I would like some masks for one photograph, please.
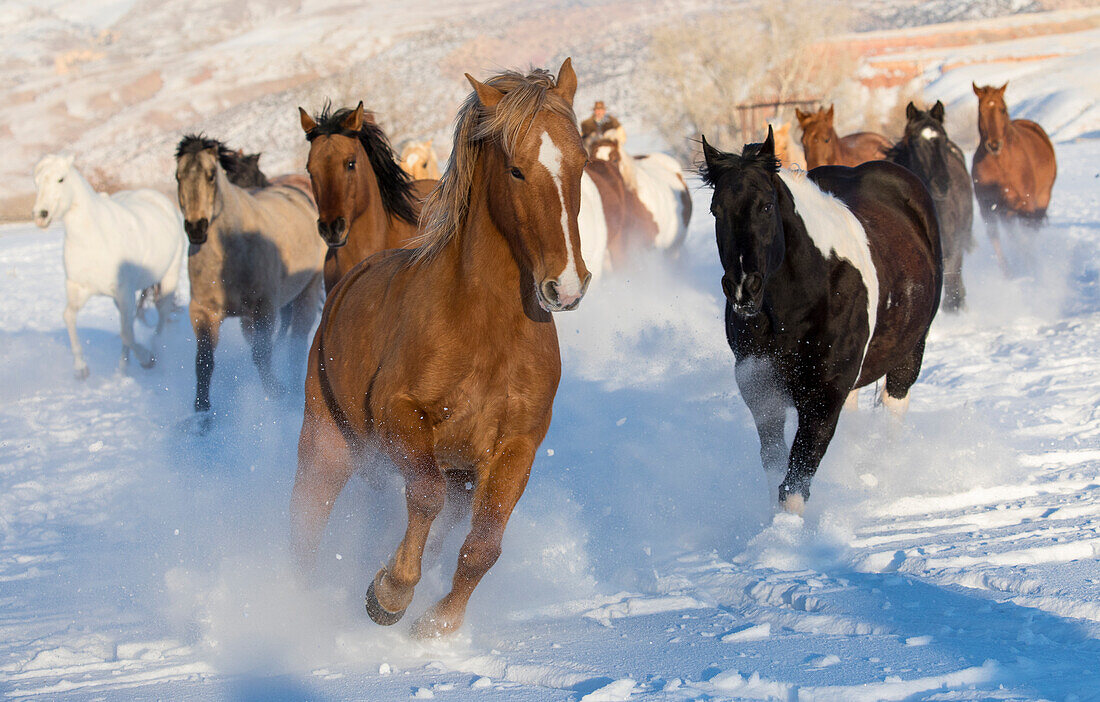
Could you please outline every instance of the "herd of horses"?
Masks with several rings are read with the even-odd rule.
[[[291,504],[293,551],[303,573],[310,573],[331,511],[348,478],[372,455],[387,457],[404,478],[408,518],[404,538],[366,590],[366,611],[379,624],[397,623],[414,596],[429,531],[447,503],[471,520],[449,592],[415,622],[414,633],[431,638],[459,628],[472,591],[501,554],[501,539],[549,425],[562,367],[553,313],[575,309],[600,273],[620,267],[637,247],[675,250],[684,240],[691,214],[691,196],[677,162],[661,154],[630,156],[617,139],[582,143],[572,105],[578,79],[568,58],[558,71],[501,72],[482,82],[466,74],[472,90],[458,111],[450,159],[441,173],[429,143],[408,142],[397,152],[365,106],[298,113],[309,151],[305,176],[266,177],[258,167],[259,154],[246,155],[204,135],[184,135],[175,151],[178,207],[151,189],[97,195],[66,156],[46,156],[36,167],[35,222],[42,227],[63,219],[67,305],[64,313],[78,377],[89,374],[76,332],[75,316],[90,295],[108,295],[119,307],[124,365],[132,351],[146,368],[155,362],[152,351],[134,341],[133,323],[146,299],[156,301],[158,334],[169,316],[185,253],[191,293],[189,311],[196,342],[194,407],[203,430],[210,429],[210,386],[221,323],[237,316],[265,389],[270,396],[286,393],[271,365],[274,340],[287,335],[299,355],[316,325],[306,358],[305,404]],[[837,138],[831,108],[799,116],[808,170],[782,168],[788,149],[772,134],[734,154],[702,141],[701,178],[709,186],[737,383],[758,429],[762,462],[770,474],[781,475],[778,498],[784,508],[800,514],[841,412],[859,388],[885,378],[882,402],[900,416],[920,370],[927,334],[945,288],[945,308],[962,306],[961,253],[971,245],[971,176],[983,217],[1039,222],[1047,208],[1054,176],[1053,149],[1037,124],[1007,118],[1003,88],[976,88],[981,142],[969,175],[961,151],[946,137],[942,102],[925,112],[909,104],[904,138],[895,145],[869,132]],[[792,447],[787,448],[783,427],[789,406],[799,417]]]

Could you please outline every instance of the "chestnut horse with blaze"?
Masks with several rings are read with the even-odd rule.
[[[981,86],[971,83],[979,102],[978,123],[980,142],[974,155],[971,170],[976,198],[1001,268],[1007,273],[1007,265],[999,239],[998,218],[1010,219],[1017,218],[1028,224],[1037,225],[1045,218],[1057,172],[1055,153],[1051,140],[1041,126],[1030,120],[1010,119],[1004,98],[1007,82],[999,88]]]
[[[893,144],[884,136],[873,132],[858,132],[840,138],[834,128],[834,108],[831,104],[828,109],[821,108],[816,113],[804,112],[795,108],[796,117],[803,132],[801,140],[805,156],[806,168],[811,169],[824,165],[839,165],[853,167],[869,161],[885,159],[887,152]]]
[[[461,625],[472,590],[499,557],[505,525],[524,489],[538,447],[547,432],[562,366],[552,312],[575,309],[591,277],[582,258],[578,221],[582,174],[586,160],[572,106],[577,80],[568,58],[556,78],[546,71],[501,73],[482,83],[466,75],[474,89],[457,115],[454,148],[445,174],[425,203],[418,248],[389,250],[372,257],[342,279],[328,297],[309,357],[298,467],[291,506],[296,554],[302,567],[311,567],[333,504],[363,455],[377,450],[389,458],[405,478],[408,527],[392,558],[374,577],[365,597],[368,614],[380,625],[400,620],[419,580],[426,538],[446,499],[472,497],[458,486],[473,478],[471,526],[460,552],[451,591],[417,620],[413,633],[422,637],[451,633]]]
[[[385,134],[360,101],[355,109],[341,109],[333,112],[327,104],[319,115],[311,116],[299,106],[300,122],[310,146],[307,169],[318,210],[317,231],[328,246],[324,270],[326,292],[331,292],[338,280],[362,260],[383,249],[409,246],[416,233],[422,200],[438,181],[431,180],[413,180],[400,166]]]

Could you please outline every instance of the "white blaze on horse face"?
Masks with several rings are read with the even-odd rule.
[[[875,331],[879,301],[879,281],[871,254],[866,232],[851,210],[839,199],[821,190],[803,173],[780,171],[780,178],[790,191],[794,201],[795,211],[802,219],[811,240],[824,258],[828,259],[832,255],[848,261],[860,275],[867,293],[867,318],[869,334],[863,353],[864,358]]]
[[[578,273],[570,233],[568,212],[564,198],[561,169],[562,153],[554,143],[548,132],[542,133],[537,160],[549,171],[557,191],[561,208],[561,226],[565,244],[567,257],[565,269],[556,276],[561,297],[570,301],[580,297],[585,292]]]
[[[931,141],[938,137],[938,132],[931,127],[925,127],[920,133],[921,138]]]
[[[595,158],[599,160],[610,160],[611,154],[611,147],[606,145],[597,148],[595,154]]]

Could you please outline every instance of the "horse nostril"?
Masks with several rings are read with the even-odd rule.
[[[556,306],[559,302],[558,282],[555,280],[548,280],[542,284],[543,295],[546,301]]]
[[[334,220],[332,227],[332,231],[334,235],[339,235],[343,233],[345,229],[346,225],[345,218],[341,216]]]
[[[762,289],[763,281],[761,274],[754,273],[745,277],[741,287],[751,298],[755,299],[759,294]]]
[[[733,299],[735,291],[735,286],[728,274],[722,276],[721,283],[723,292],[728,299]]]
[[[47,218],[48,216],[48,211],[44,209],[38,212],[39,217],[43,219]]]

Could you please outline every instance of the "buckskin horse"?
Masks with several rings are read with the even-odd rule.
[[[446,499],[462,500],[466,481],[473,483],[470,531],[462,545],[450,592],[417,620],[413,632],[422,638],[451,633],[461,625],[472,590],[499,557],[505,525],[524,489],[537,449],[548,429],[562,365],[552,313],[578,306],[591,277],[582,258],[578,220],[585,155],[572,106],[577,77],[568,58],[556,77],[545,71],[501,73],[482,83],[466,75],[474,89],[457,114],[453,152],[443,177],[424,205],[423,232],[417,248],[389,250],[372,257],[342,279],[328,297],[309,357],[298,467],[291,503],[293,542],[300,567],[308,573],[336,498],[365,453],[381,451],[404,475],[408,520],[405,535],[391,559],[373,578],[366,595],[367,613],[378,624],[394,624],[404,615],[420,577],[425,540]]]
[[[735,374],[741,395],[751,412],[760,438],[762,463],[769,473],[785,472],[777,499],[790,512],[801,513],[810,493],[810,484],[832,438],[848,393],[886,376],[881,400],[899,418],[907,408],[909,391],[919,375],[928,331],[939,305],[942,282],[942,255],[934,204],[921,181],[905,168],[882,160],[855,167],[823,166],[807,173],[779,171],[771,128],[764,143],[745,145],[741,155],[722,152],[702,140],[705,162],[700,175],[714,190],[711,205],[723,274],[727,338],[735,356]],[[787,407],[794,405],[798,420],[793,444],[788,452],[784,432]]]

